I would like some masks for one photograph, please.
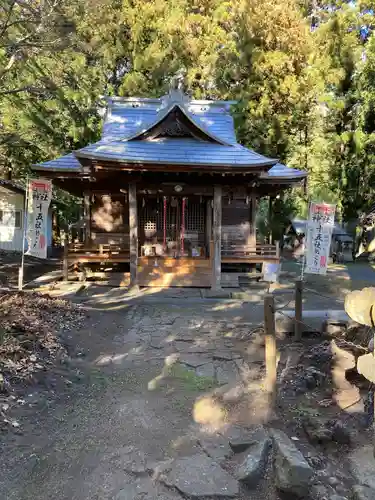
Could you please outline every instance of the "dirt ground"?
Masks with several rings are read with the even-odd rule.
[[[0,286],[9,287],[18,287],[18,282],[19,268],[21,264],[21,254],[14,252],[6,252],[0,250]],[[31,257],[25,256],[24,279],[24,285],[44,274],[61,268],[61,264],[59,259],[54,259],[42,260]]]
[[[292,437],[319,474],[325,469],[340,482],[337,492],[346,498],[353,481],[346,467],[346,457],[353,443],[358,446],[370,439],[363,423],[364,410],[359,387],[341,377],[350,366],[350,355],[339,349],[332,365],[332,341],[313,337],[297,345],[286,339],[279,339],[279,396],[276,409],[272,410],[263,383],[265,374],[263,334],[252,331],[251,308],[234,303],[205,301],[196,305],[180,299],[158,304],[123,304],[120,310],[88,311],[84,328],[61,332],[69,354],[40,379],[40,384],[26,389],[12,409],[11,417],[20,425],[7,429],[1,436],[1,455],[0,497],[9,500],[88,500],[133,499],[138,498],[175,500],[184,498],[179,492],[152,481],[146,466],[175,456],[188,456],[202,451],[204,442],[218,432],[223,436],[235,422],[249,427],[263,422],[267,427],[281,427]],[[318,434],[316,443],[313,429],[310,440],[306,431],[318,417],[330,423],[339,419],[345,429],[343,442]],[[242,489],[237,499],[279,499],[272,483],[267,474],[256,490]],[[241,391],[224,398],[224,392],[216,389],[224,384]],[[138,497],[135,484],[148,493]],[[318,431],[326,429],[323,422]],[[230,469],[231,463],[222,464]]]

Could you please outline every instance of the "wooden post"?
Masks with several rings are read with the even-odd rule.
[[[212,240],[212,208],[211,199],[209,199],[206,204],[206,239],[207,251],[208,249],[210,260],[212,257],[210,244]]]
[[[212,281],[211,285],[212,289],[219,290],[221,287],[221,243],[222,221],[222,187],[216,184],[214,187],[213,214],[213,237],[214,251],[212,261]]]
[[[89,245],[91,241],[91,196],[90,192],[85,192],[84,195],[84,209],[85,231],[85,245]]]
[[[250,208],[249,219],[250,227],[248,241],[248,246],[250,246],[254,251],[255,253],[256,247],[256,222],[257,202],[256,194],[251,192],[250,198]]]
[[[272,405],[274,404],[276,397],[277,362],[276,338],[275,323],[274,296],[270,294],[267,294],[264,299],[264,316],[265,338],[265,353],[266,375],[266,389],[270,396],[270,400]]]
[[[294,340],[300,341],[302,336],[302,296],[303,282],[299,279],[295,284],[295,323],[294,336]]]
[[[69,245],[68,238],[65,237],[64,245],[63,264],[63,280],[67,282],[68,280],[69,265],[68,261],[68,257]]]
[[[136,183],[129,183],[129,193],[128,197],[129,201],[129,234],[130,242],[129,240],[130,249],[130,286],[137,286],[137,272],[138,250],[138,232],[137,209],[137,204]]]
[[[272,244],[273,239],[272,238],[272,230],[271,225],[273,209],[273,197],[271,196],[269,196],[268,211],[268,216],[269,234],[269,244]]]

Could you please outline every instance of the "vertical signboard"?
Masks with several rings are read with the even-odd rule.
[[[325,275],[327,271],[328,260],[334,223],[335,205],[312,202],[310,205],[306,239],[306,264],[305,273]]]
[[[47,253],[48,239],[47,235],[48,219],[48,213],[49,207],[52,197],[52,185],[51,181],[40,179],[30,179],[28,185],[27,223],[27,232],[28,250],[25,254],[44,259],[47,258]]]

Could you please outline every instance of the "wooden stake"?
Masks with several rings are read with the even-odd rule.
[[[300,341],[302,337],[302,298],[303,282],[299,279],[295,284],[295,317],[294,340],[296,341]]]
[[[276,397],[276,389],[277,367],[276,333],[275,330],[275,319],[274,298],[272,294],[267,294],[264,299],[264,314],[265,336],[265,352],[266,374],[266,390],[270,393],[271,404],[273,407]]]

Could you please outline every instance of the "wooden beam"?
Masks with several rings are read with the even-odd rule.
[[[217,290],[221,288],[221,244],[222,222],[222,187],[219,185],[215,185],[214,188],[213,211],[213,256],[211,257],[212,265],[212,283],[211,285],[212,289]]]
[[[137,187],[135,183],[129,183],[129,224],[130,248],[130,282],[131,286],[137,286],[137,274],[138,252],[138,231],[137,208]]]

